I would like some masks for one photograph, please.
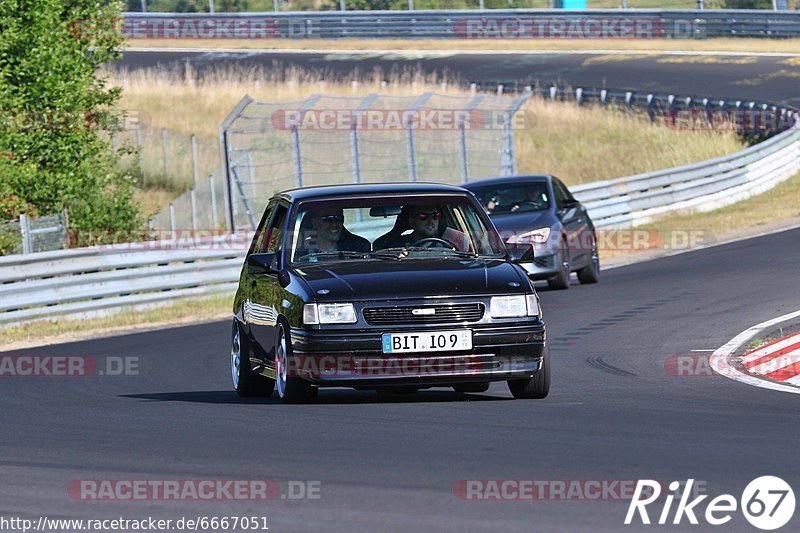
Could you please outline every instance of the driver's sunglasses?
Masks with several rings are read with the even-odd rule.
[[[433,211],[435,212],[425,213],[427,212],[421,212],[416,215],[420,221],[426,221],[430,218],[434,220],[439,220],[441,216],[441,212],[437,211]]]
[[[337,222],[338,223],[343,222],[344,218],[343,215],[328,215],[324,216],[320,216],[319,218],[322,222],[329,223]]]

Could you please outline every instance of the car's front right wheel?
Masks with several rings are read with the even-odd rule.
[[[312,401],[316,398],[318,391],[317,387],[312,386],[302,379],[298,377],[290,375],[289,366],[291,359],[291,344],[288,337],[288,333],[283,323],[279,322],[277,327],[276,341],[274,351],[274,362],[276,389],[279,397],[283,403],[307,403]]]
[[[546,345],[543,350],[541,367],[533,377],[529,378],[508,381],[509,388],[512,394],[515,399],[543,399],[548,395],[550,386],[550,371],[549,350]]]

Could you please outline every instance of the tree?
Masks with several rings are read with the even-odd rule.
[[[123,42],[120,18],[121,3],[78,0],[3,0],[0,4],[0,152],[10,154],[0,162],[0,190],[13,195],[42,214],[68,209],[73,230],[128,230],[136,228],[141,222],[136,205],[132,201],[133,184],[131,177],[120,173],[115,167],[109,133],[120,129],[119,118],[113,109],[120,96],[119,88],[109,88],[97,72],[102,65],[120,56],[118,48]]]

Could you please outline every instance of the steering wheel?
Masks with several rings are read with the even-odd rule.
[[[439,238],[423,238],[411,244],[412,247],[422,247],[429,248],[440,247],[435,245],[441,245],[446,248],[453,250],[456,248],[449,242],[443,239]],[[431,246],[423,246],[426,244],[431,244]]]

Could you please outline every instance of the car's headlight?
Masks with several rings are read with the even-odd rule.
[[[551,227],[546,227],[527,232],[521,234],[517,237],[516,242],[530,242],[540,244],[546,243],[549,237],[551,231]]]
[[[305,325],[329,324],[352,323],[358,322],[353,304],[304,304],[303,321]]]
[[[542,311],[540,301],[536,293],[526,295],[527,311],[527,315],[542,318]]]
[[[508,318],[530,316],[534,316],[541,317],[541,309],[538,297],[535,293],[527,295],[501,296],[492,297],[490,303],[490,316],[493,318]]]

